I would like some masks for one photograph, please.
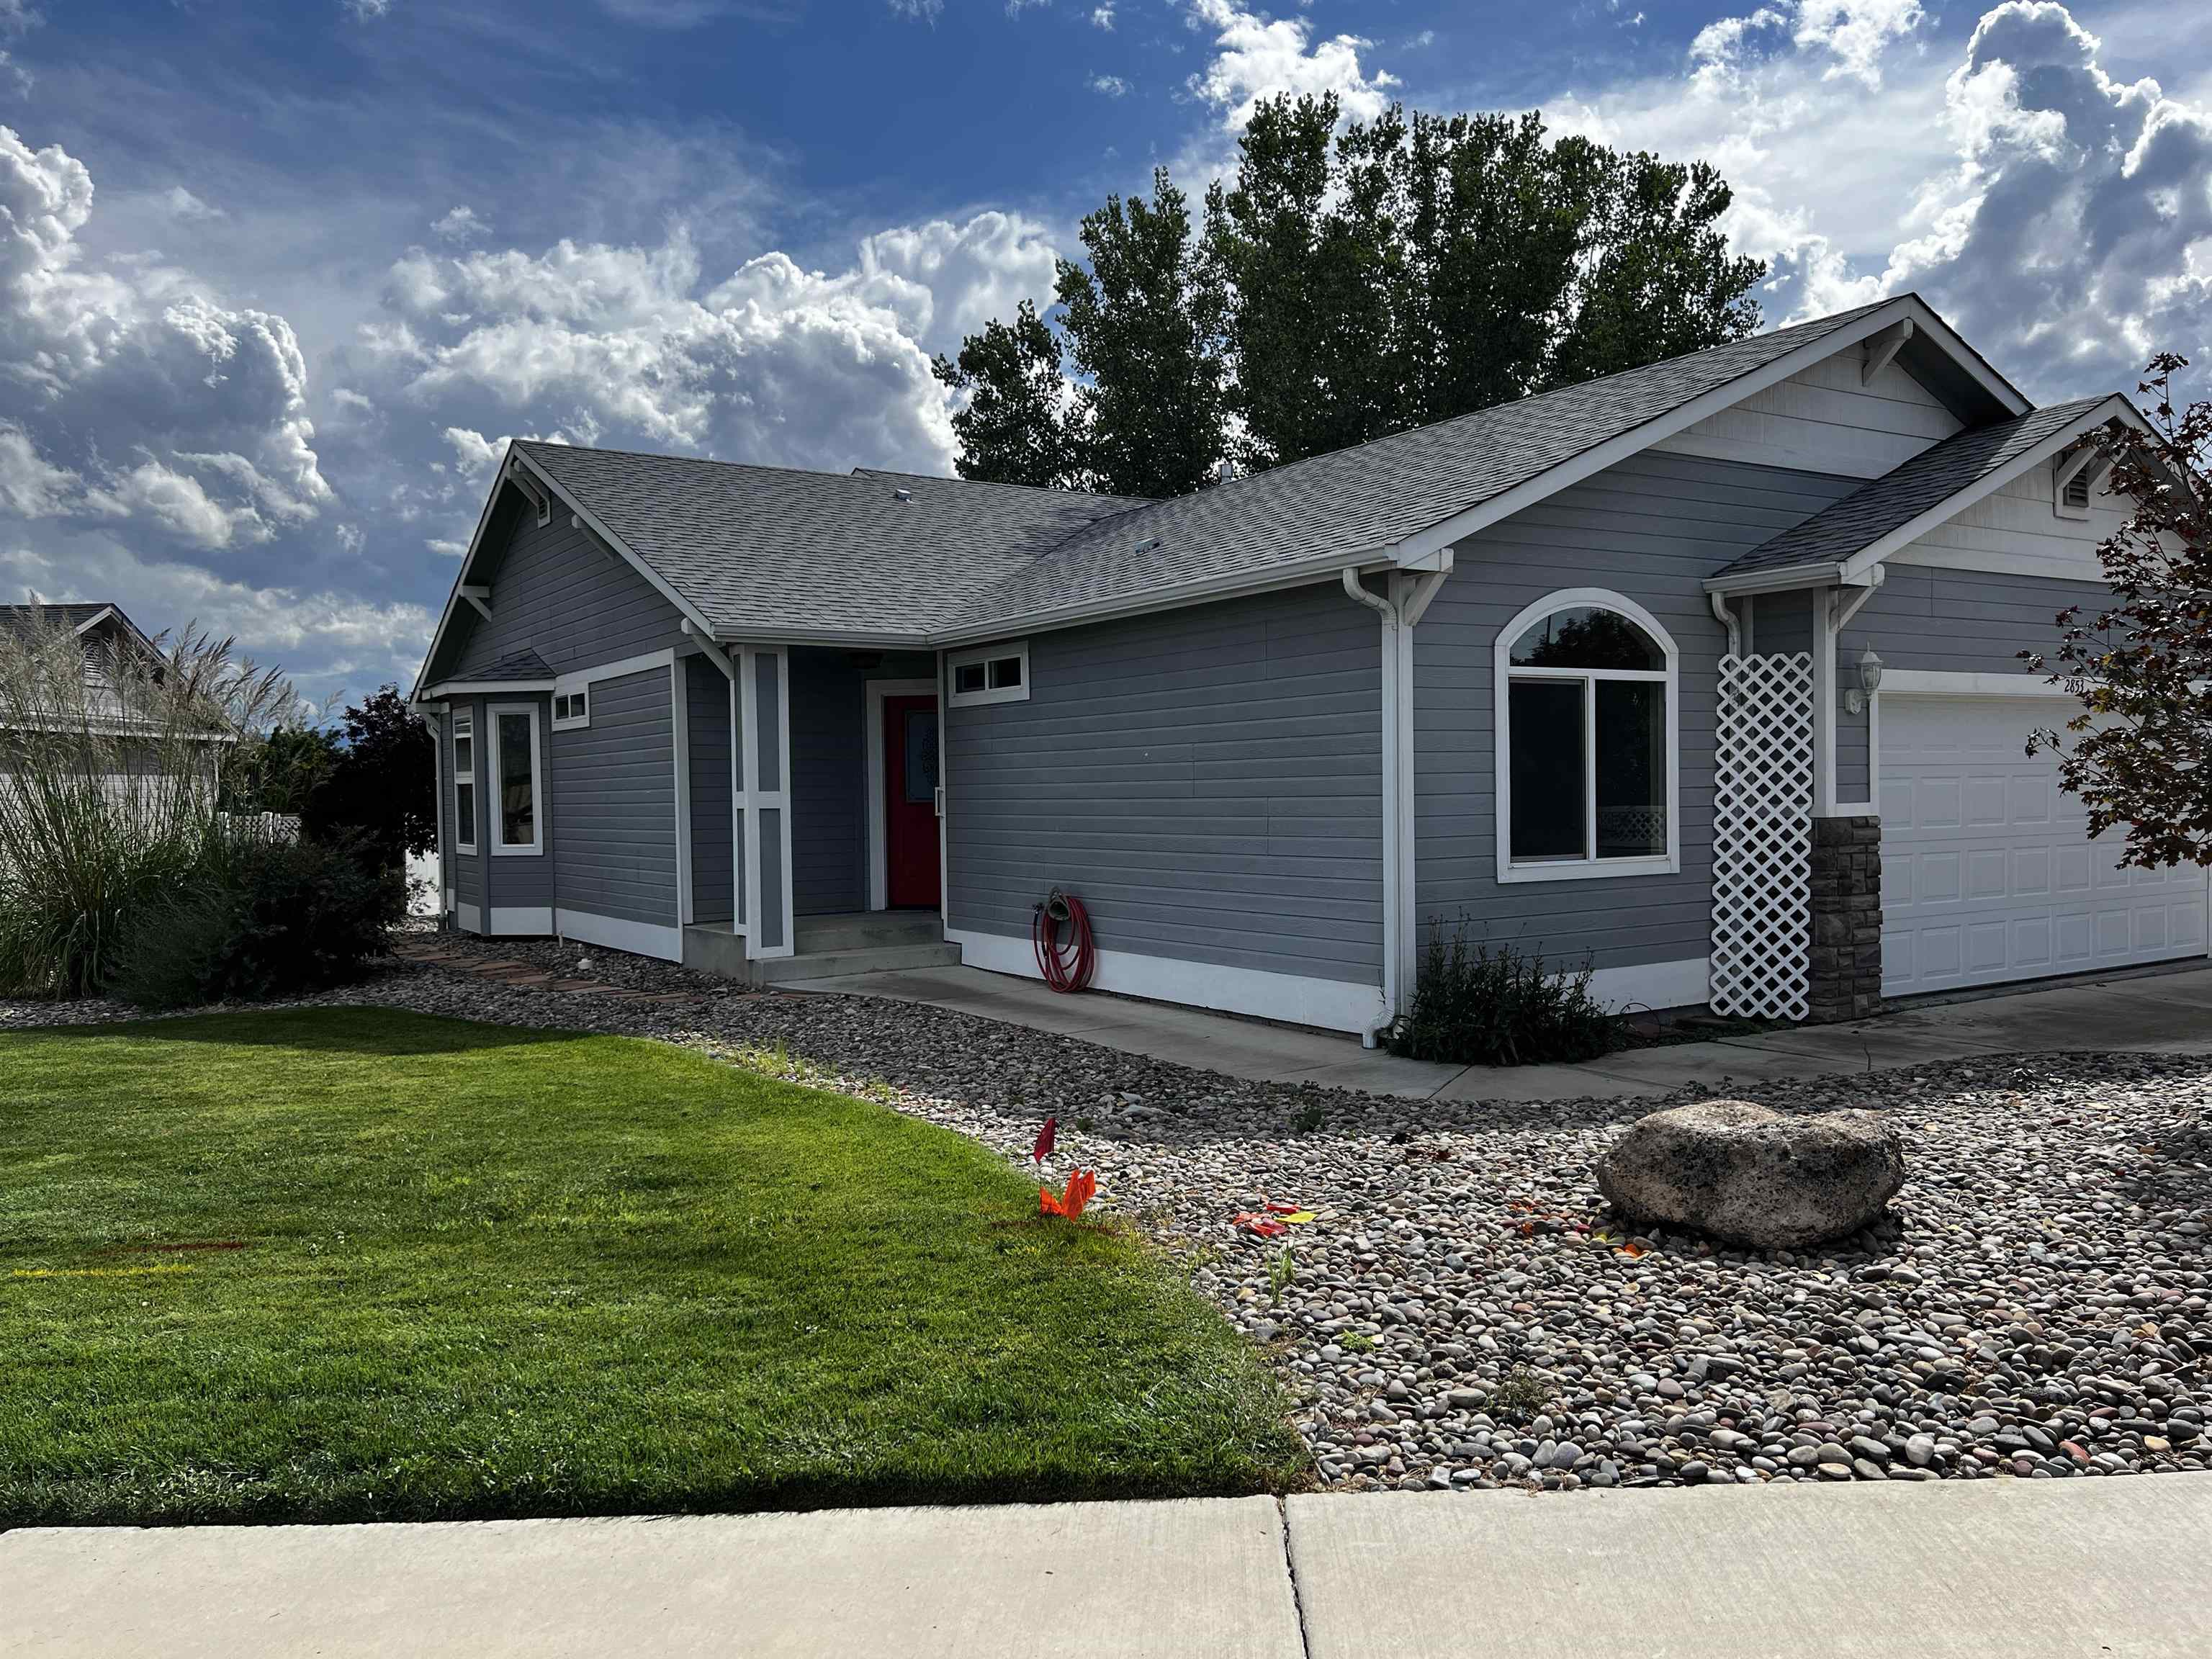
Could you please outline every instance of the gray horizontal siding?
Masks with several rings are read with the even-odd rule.
[[[1455,567],[1415,633],[1417,914],[1423,927],[1468,918],[1474,937],[1539,952],[1559,964],[1621,967],[1705,957],[1709,951],[1714,723],[1719,658],[1727,641],[1701,585],[1719,567],[1856,488],[1854,479],[1684,456],[1648,453],[1619,465],[1461,543]],[[1524,607],[1562,588],[1609,588],[1644,606],[1670,632],[1680,651],[1681,872],[1669,874],[1523,884],[1497,882],[1493,654],[1499,629]],[[1755,646],[1772,651],[1762,614]]]
[[[848,653],[799,648],[791,651],[789,666],[793,908],[796,915],[842,914],[866,908],[865,692],[862,672]]]
[[[1887,667],[1933,672],[2022,673],[2017,653],[2024,649],[2051,652],[2060,641],[2056,613],[2078,604],[2092,617],[2111,595],[2099,582],[1892,563],[1886,567],[1886,581],[1844,631],[1844,660],[1850,662],[1870,642]]]
[[[946,738],[951,917],[954,927],[1026,938],[1033,904],[1057,884],[1085,899],[1103,949],[1364,984],[1379,983],[1381,956],[1379,629],[1375,616],[1329,585],[1030,638],[1031,694],[1027,701],[949,710]]]
[[[563,908],[662,926],[678,922],[672,708],[669,670],[655,669],[593,684],[588,727],[552,733],[554,903]]]
[[[733,916],[731,681],[704,655],[678,659],[685,674],[689,716],[689,787],[692,834],[692,877],[695,919],[702,921],[728,921]]]
[[[435,678],[466,677],[512,653],[533,648],[556,674],[683,644],[679,611],[634,568],[585,531],[570,527],[567,513],[556,510],[549,526],[538,527],[532,513],[501,508],[507,530],[495,521],[493,534],[507,538],[497,559],[480,564],[477,577],[492,586],[491,617],[486,621],[466,602],[457,607]]]
[[[545,850],[537,854],[492,854],[489,840],[483,848],[489,905],[496,908],[547,907],[554,903],[554,831],[552,819],[552,779],[539,779],[539,808],[546,819],[540,828],[540,841]],[[538,723],[540,761],[550,768],[550,698],[505,696],[483,700],[483,716],[478,730],[484,733],[482,764],[488,781],[483,808],[486,836],[496,837],[498,804],[491,770],[490,726],[497,710],[524,702],[535,708]]]

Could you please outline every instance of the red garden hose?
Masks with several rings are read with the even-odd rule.
[[[1032,935],[1036,960],[1046,982],[1055,991],[1069,994],[1087,988],[1097,966],[1096,945],[1086,909],[1080,900],[1055,888],[1034,910]],[[1062,944],[1061,931],[1064,924],[1067,932],[1066,942]]]

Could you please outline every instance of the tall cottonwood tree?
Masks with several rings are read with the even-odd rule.
[[[1242,137],[1237,175],[1209,189],[1203,233],[1194,239],[1185,199],[1164,170],[1156,173],[1152,202],[1111,200],[1082,223],[1088,265],[1062,260],[1057,275],[1058,337],[1044,319],[988,326],[937,373],[968,399],[956,417],[963,475],[1045,483],[1085,478],[1095,486],[1152,495],[1200,488],[1229,453],[1252,467],[1279,464],[1741,337],[1758,327],[1761,262],[1731,256],[1717,224],[1731,198],[1714,170],[1617,152],[1576,137],[1549,140],[1539,115],[1439,117],[1393,107],[1370,122],[1342,125],[1337,100],[1326,96],[1262,103]],[[1072,371],[1073,392],[1050,392],[1047,374]]]

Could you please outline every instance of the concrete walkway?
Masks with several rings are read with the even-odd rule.
[[[2061,1659],[2101,1653],[2160,1659],[2212,1653],[2212,1478],[2185,1475],[2059,1482],[2014,1480],[1530,1496],[1513,1492],[1349,1496],[686,1518],[265,1528],[25,1529],[0,1534],[0,1651],[15,1659],[275,1659],[605,1655],[1057,1659],[1199,1656],[1212,1659]]]
[[[1869,1021],[1630,1050],[1583,1065],[1497,1068],[1431,1064],[1360,1048],[1354,1039],[1304,1030],[1279,1028],[1176,1006],[1103,995],[1061,996],[1031,980],[959,967],[876,973],[788,984],[783,990],[857,994],[927,1004],[1084,1039],[1111,1048],[1255,1080],[1309,1082],[1412,1097],[1520,1100],[1613,1097],[1810,1075],[1856,1073],[1933,1061],[2057,1050],[2212,1052],[2212,965],[2090,980],[1941,1004],[1909,1006]]]

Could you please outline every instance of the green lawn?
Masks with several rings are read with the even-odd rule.
[[[860,1101],[765,1080],[647,1042],[522,1031],[384,1011],[318,1009],[0,1036],[0,1523],[451,1517],[888,1502],[1254,1492],[1298,1482],[1304,1462],[1273,1378],[1229,1325],[1129,1231],[1036,1220],[1034,1186],[968,1139]]]

